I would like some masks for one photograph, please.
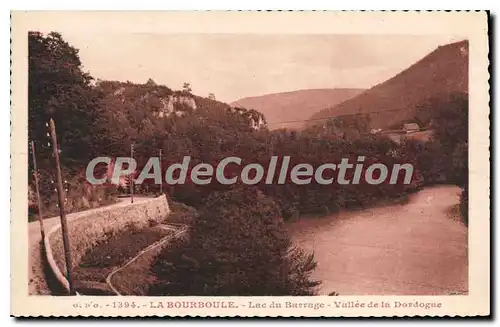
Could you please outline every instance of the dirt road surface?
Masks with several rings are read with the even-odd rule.
[[[41,248],[41,237],[39,221],[29,222],[29,227],[28,232],[30,252],[29,261],[29,265],[31,268],[29,271],[29,294],[32,295],[36,294],[41,295],[46,295],[51,294],[48,286],[44,278],[43,269],[43,264]],[[58,217],[43,219],[44,229],[46,233],[53,227],[60,223],[60,218]],[[70,220],[75,218],[80,215],[99,209],[98,208],[70,214],[67,215],[67,219]],[[130,202],[130,198],[120,198],[116,204],[112,204],[111,206],[127,206]],[[148,197],[134,197],[134,203],[148,199]]]
[[[466,293],[468,289],[468,246],[467,229],[459,220],[451,218],[447,213],[448,209],[459,201],[459,188],[452,186],[438,186],[425,189],[411,196],[408,204],[369,209],[359,212],[353,212],[325,218],[303,219],[289,227],[295,243],[304,249],[314,252],[318,266],[312,277],[323,281],[319,294],[327,294],[334,291],[342,295],[446,295],[452,293]]]

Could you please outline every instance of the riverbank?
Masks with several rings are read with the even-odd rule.
[[[453,293],[467,293],[468,286],[467,228],[459,221],[450,218],[448,212],[450,207],[458,203],[460,188],[453,186],[441,185],[426,188],[417,193],[411,195],[407,204],[371,208],[362,211],[346,212],[321,218],[303,219],[289,224],[288,228],[295,243],[303,249],[314,252],[318,265],[313,277],[323,281],[319,294],[327,294],[334,291],[342,295],[443,295]]]

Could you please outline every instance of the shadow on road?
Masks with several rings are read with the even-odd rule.
[[[52,296],[63,296],[68,295],[65,289],[59,282],[50,268],[46,255],[45,248],[43,240],[40,243],[40,253],[42,260],[44,276],[45,280],[50,291]]]

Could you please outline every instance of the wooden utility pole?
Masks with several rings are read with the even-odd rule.
[[[31,141],[31,146],[33,165],[33,170],[34,168],[33,175],[35,184],[35,188],[37,200],[38,216],[40,227],[42,242],[44,239],[45,235],[43,221],[41,208],[41,204],[39,188],[39,182],[37,166],[36,159],[34,143],[34,141]]]
[[[135,202],[134,201],[134,184],[133,177],[133,173],[132,171],[129,175],[130,190],[131,198],[131,203]],[[131,157],[133,160],[134,154],[134,143],[131,143]]]
[[[59,155],[59,151],[54,121],[51,118],[50,123],[50,131],[52,139],[53,153],[56,161],[57,179],[58,202],[59,206],[62,231],[63,243],[65,253],[66,273],[66,277],[68,281],[70,290],[69,289],[70,295],[75,295],[71,275],[71,257],[69,241],[67,221],[66,217],[65,208],[65,192],[63,187],[62,180],[60,164]]]
[[[159,152],[159,156],[160,168],[160,172],[162,167],[162,166],[161,162],[162,164],[162,149],[160,149]],[[163,194],[163,177],[161,179],[160,186],[160,195]],[[163,174],[162,172],[162,177],[163,175]]]

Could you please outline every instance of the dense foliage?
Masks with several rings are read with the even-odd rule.
[[[82,71],[82,66],[78,55],[78,51],[63,40],[61,35],[53,32],[44,37],[41,33],[29,32],[29,81],[28,94],[29,116],[29,139],[37,141],[37,151],[39,155],[39,167],[45,167],[49,164],[51,149],[48,144],[50,140],[47,136],[48,129],[47,124],[51,118],[54,119],[58,131],[59,147],[64,154],[61,158],[66,166],[85,164],[90,156],[94,154],[92,135],[95,127],[95,120],[99,113],[99,97],[96,89],[91,86],[92,77]]]
[[[150,295],[258,296],[303,295],[313,295],[318,282],[311,280],[310,275],[316,265],[312,255],[308,255],[293,247],[285,231],[283,221],[279,216],[279,207],[255,188],[243,188],[224,192],[217,192],[208,197],[199,217],[194,224],[187,240],[180,241],[165,250],[158,256],[152,269],[158,280],[151,288]]]
[[[158,156],[161,150],[166,163],[178,163],[187,155],[191,156],[191,167],[202,162],[216,164],[224,158],[234,156],[242,158],[242,164],[259,163],[266,167],[272,156],[291,156],[291,164],[308,163],[315,167],[325,163],[339,163],[341,158],[349,158],[353,163],[359,155],[367,158],[365,164],[380,162],[390,167],[397,163],[412,163],[415,168],[415,177],[410,185],[397,184],[321,185],[314,183],[303,185],[289,183],[268,185],[261,183],[250,189],[239,184],[226,186],[215,183],[204,185],[164,185],[163,190],[174,200],[196,208],[202,215],[188,222],[193,226],[189,238],[179,241],[174,251],[165,251],[158,258],[153,270],[160,280],[151,290],[151,294],[174,295],[312,295],[316,284],[309,276],[315,265],[313,257],[293,248],[283,228],[283,220],[305,213],[329,213],[344,208],[364,207],[378,201],[398,198],[418,188],[422,183],[451,182],[464,188],[461,203],[462,212],[467,213],[468,94],[449,94],[423,101],[414,120],[434,131],[432,141],[426,142],[409,140],[397,143],[384,136],[370,134],[370,117],[353,115],[327,120],[323,125],[312,125],[301,131],[267,129],[264,115],[250,108],[235,108],[216,100],[212,94],[207,98],[194,95],[192,86],[186,81],[181,91],[175,91],[150,79],[143,84],[114,81],[94,81],[82,69],[77,50],[64,41],[59,33],[51,33],[46,36],[33,31],[29,35],[29,139],[35,140],[44,212],[54,212],[56,200],[54,189],[54,162],[46,124],[51,117],[55,120],[60,145],[64,179],[68,179],[68,210],[78,210],[111,201],[116,192],[114,188],[94,187],[85,182],[83,172],[88,162],[96,156],[129,156],[131,145],[135,145],[134,157],[141,168],[151,156]],[[152,185],[147,187],[137,186],[136,193],[159,192],[159,186]],[[184,215],[178,219],[185,222]]]
[[[467,165],[467,94],[451,94],[422,101],[415,118],[422,126],[432,128],[435,134],[432,142],[407,141],[400,145],[386,138],[369,134],[370,119],[366,116],[348,116],[332,119],[321,125],[313,125],[302,131],[268,130],[265,125],[265,118],[256,110],[232,107],[214,99],[195,96],[189,83],[185,83],[183,90],[177,92],[150,79],[144,85],[127,82],[97,81],[94,85],[90,76],[82,72],[77,50],[67,44],[58,33],[52,33],[45,37],[39,33],[30,33],[30,138],[35,139],[42,175],[42,195],[48,204],[53,200],[53,159],[47,144],[45,123],[51,116],[55,119],[62,150],[61,155],[66,175],[75,176],[75,171],[82,171],[89,160],[97,155],[129,156],[131,143],[135,144],[135,158],[140,166],[161,150],[167,163],[181,162],[185,154],[192,157],[191,167],[202,162],[215,164],[227,156],[240,156],[244,164],[252,162],[267,164],[272,156],[291,156],[293,163],[307,162],[315,167],[326,162],[338,163],[343,156],[354,159],[359,155],[388,164],[412,162],[426,184],[442,181],[452,182],[462,186],[466,185]],[[287,218],[293,212],[318,212],[333,211],[343,207],[363,206],[378,200],[398,197],[411,190],[412,186],[408,187],[385,185],[315,185],[303,186],[287,183],[283,185],[257,185],[263,192],[278,202]],[[204,198],[213,192],[228,188],[213,184],[202,186],[189,184],[164,187],[173,199],[197,207],[201,205]],[[137,187],[137,192],[159,191],[159,186]],[[80,181],[71,184],[84,184],[80,175]]]
[[[113,201],[114,190],[92,187],[86,183],[82,172],[89,159],[99,153],[95,146],[96,123],[102,112],[100,101],[101,97],[97,89],[92,86],[92,77],[83,72],[77,49],[69,45],[60,34],[53,32],[45,36],[38,32],[30,32],[28,43],[29,58],[28,62],[29,74],[28,97],[28,138],[35,141],[38,171],[40,178],[40,192],[42,200],[42,211],[44,216],[53,216],[60,210],[56,207],[57,197],[55,190],[55,169],[52,145],[52,141],[49,135],[49,120],[53,119],[56,125],[63,175],[63,179],[67,181],[63,186],[68,192],[66,209],[68,212],[96,206]],[[33,180],[33,162],[30,154],[29,159],[29,181]],[[31,206],[36,202],[32,189]]]
[[[468,111],[468,94],[459,93],[443,94],[440,98],[428,99],[417,113],[423,124],[432,128],[433,136],[430,142],[408,142],[405,146],[409,154],[413,153],[425,177],[426,183],[430,184],[438,182],[459,185],[463,190],[460,199],[460,207],[464,222],[468,224]]]

